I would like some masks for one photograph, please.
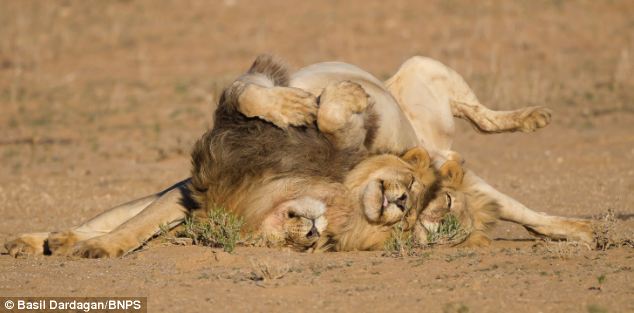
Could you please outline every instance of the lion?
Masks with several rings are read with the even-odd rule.
[[[428,235],[439,231],[440,225],[450,214],[457,218],[461,232],[455,245],[463,247],[481,247],[489,245],[491,241],[489,234],[499,219],[499,204],[485,195],[475,191],[463,188],[464,170],[457,160],[451,159],[441,166],[439,175],[443,178],[443,183],[433,199],[429,202],[418,216],[413,229],[414,237],[419,244],[428,244]]]
[[[309,197],[326,207],[325,243],[318,250],[367,250],[382,247],[382,237],[389,234],[389,227],[400,220],[405,212],[418,212],[419,197],[436,181],[427,152],[418,147],[406,151],[401,158],[391,155],[371,156],[359,164],[368,154],[367,148],[373,144],[376,118],[372,101],[360,85],[347,81],[331,82],[315,99],[304,90],[286,87],[289,79],[288,73],[280,63],[266,55],[256,59],[251,69],[224,92],[216,111],[214,127],[195,144],[192,155],[193,162],[191,188],[195,200],[208,209],[220,204],[244,218],[247,230],[274,229],[263,217],[279,215],[277,205],[301,197]],[[292,236],[292,245],[298,250],[314,248],[305,232]],[[363,238],[364,244],[353,244],[349,238]],[[305,229],[319,237],[321,231],[311,232],[308,224]]]
[[[455,118],[466,119],[481,133],[521,132],[533,132],[550,124],[551,112],[543,107],[531,107],[508,111],[493,111],[480,103],[474,93],[459,74],[436,60],[417,56],[407,60],[391,78],[384,83],[358,67],[340,62],[317,63],[298,70],[290,76],[287,89],[273,88],[266,81],[262,87],[265,91],[262,95],[276,94],[280,97],[294,97],[299,88],[316,97],[332,82],[347,80],[360,84],[373,101],[376,123],[372,143],[367,149],[372,154],[386,153],[401,154],[413,147],[423,147],[430,153],[434,167],[438,169],[448,160],[454,159],[457,154],[451,148],[455,131]],[[521,224],[533,234],[555,239],[577,240],[590,244],[594,243],[590,221],[586,220],[553,216],[531,210],[519,202],[492,187],[468,168],[458,189],[453,187],[452,192],[478,195],[478,202],[493,203],[497,206],[495,218]],[[186,211],[185,197],[190,180],[185,180],[158,194],[136,200],[114,208],[109,214],[133,215],[151,207],[176,207]],[[48,237],[49,246],[56,243],[55,234],[37,233],[20,236],[6,245],[15,253],[40,253],[42,244]],[[101,234],[105,228],[92,227],[88,224],[71,230],[72,236],[62,236],[63,238],[74,237],[80,239]],[[300,126],[311,122],[290,118],[285,124]]]
[[[286,71],[269,57],[258,58],[250,70],[224,91],[215,114],[215,125],[195,144],[192,154],[192,178],[178,184],[154,197],[148,197],[110,210],[72,230],[49,234],[45,240],[46,248],[54,254],[71,254],[92,258],[120,256],[137,248],[159,231],[159,225],[176,226],[188,215],[202,214],[219,205],[243,218],[245,222],[245,231],[259,235],[271,244],[289,246],[297,250],[339,251],[378,249],[390,231],[389,227],[400,220],[406,213],[418,211],[419,197],[434,183],[435,177],[427,151],[417,147],[409,150],[401,157],[385,154],[367,157],[367,147],[372,141],[374,115],[368,96],[358,84],[345,81],[329,85],[320,96],[317,110],[317,99],[304,91],[283,87]],[[21,235],[6,246],[11,254],[40,253],[42,234]],[[316,116],[319,127],[291,127],[295,123],[310,123]],[[356,244],[349,238],[361,238],[364,243]],[[139,213],[137,205],[149,203]],[[193,199],[195,203],[184,203],[185,199]]]
[[[416,56],[405,61],[394,75],[383,83],[369,73],[353,65],[340,62],[328,62],[313,64],[299,70],[292,75],[289,85],[318,94],[330,82],[344,79],[359,83],[374,100],[379,122],[370,152],[396,152],[414,146],[424,147],[431,155],[435,169],[440,169],[448,161],[464,162],[458,153],[451,149],[455,132],[455,118],[465,119],[478,131],[485,134],[521,131],[532,132],[549,125],[551,118],[551,111],[543,107],[530,107],[509,111],[494,111],[480,103],[472,90],[458,73],[438,61],[424,57]],[[468,168],[464,168],[459,181],[453,185],[441,186],[440,199],[448,195],[468,200],[462,210],[466,227],[474,229],[474,239],[468,240],[467,245],[486,245],[488,238],[485,234],[498,219],[521,224],[533,235],[559,240],[579,241],[590,246],[594,245],[594,235],[590,220],[555,216],[531,210],[516,200],[492,187]]]

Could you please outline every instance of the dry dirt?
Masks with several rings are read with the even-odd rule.
[[[0,13],[0,242],[19,232],[64,229],[118,203],[155,192],[188,175],[190,145],[209,125],[219,87],[243,71],[258,52],[277,53],[295,67],[326,60],[343,60],[360,65],[384,79],[408,57],[417,54],[435,57],[463,74],[483,102],[495,109],[509,109],[529,105],[546,105],[555,111],[552,126],[533,134],[479,135],[462,123],[455,147],[467,160],[467,165],[500,189],[535,209],[559,215],[589,217],[614,209],[619,220],[614,233],[627,237],[634,227],[634,8],[632,1],[483,1],[474,6],[472,1],[160,1],[1,1]],[[496,240],[490,248],[475,250],[440,248],[419,251],[418,256],[396,258],[382,256],[381,252],[301,254],[269,249],[239,248],[232,255],[205,247],[158,244],[120,259],[80,260],[58,257],[13,258],[0,254],[0,296],[148,296],[150,312],[370,311],[473,312],[634,312],[634,249],[625,247],[595,252],[565,244],[537,242],[519,226],[503,223],[495,231]],[[260,281],[262,267],[274,273]]]

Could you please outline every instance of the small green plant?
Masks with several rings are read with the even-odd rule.
[[[222,208],[215,208],[208,211],[207,216],[195,218],[189,217],[186,219],[182,229],[176,233],[177,237],[192,239],[194,244],[221,248],[227,252],[232,252],[241,239],[240,232],[244,223],[243,220],[228,212]]]
[[[406,255],[410,256],[414,254],[414,250],[417,246],[416,241],[411,231],[405,231],[403,227],[403,222],[400,222],[393,228],[391,236],[387,240],[384,245],[384,249],[389,255],[402,256]]]
[[[591,304],[587,306],[587,309],[588,313],[606,313],[608,312],[607,309],[595,304]]]
[[[468,306],[462,303],[448,303],[444,305],[443,309],[443,313],[467,313],[470,311]]]
[[[427,242],[430,244],[440,244],[453,243],[462,241],[466,237],[467,233],[461,226],[457,217],[452,214],[447,214],[440,223],[438,230],[434,232],[429,232],[427,236]]]

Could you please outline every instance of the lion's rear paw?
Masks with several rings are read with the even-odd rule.
[[[559,240],[578,241],[592,247],[596,246],[595,239],[595,234],[593,229],[591,220],[568,218],[560,218],[555,222],[548,225],[533,226],[523,225],[529,232],[535,236],[543,238],[547,238],[555,240]]]
[[[530,107],[523,110],[520,116],[521,121],[520,124],[520,130],[523,132],[533,132],[548,125],[551,120],[552,111],[546,108],[542,107]]]
[[[33,255],[42,255],[44,252],[44,241],[43,237],[27,234],[23,234],[6,242],[5,247],[10,255],[14,257]]]
[[[577,220],[572,220],[568,222],[572,230],[568,240],[580,241],[593,247],[596,245],[595,234],[591,220],[584,220],[581,219]]]
[[[111,243],[96,239],[88,239],[90,240],[83,241],[76,244],[73,249],[72,255],[85,258],[105,258],[118,257],[123,255],[125,251],[122,249]]]

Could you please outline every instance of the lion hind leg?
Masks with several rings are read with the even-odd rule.
[[[594,243],[594,234],[590,220],[554,216],[531,210],[516,200],[502,193],[486,183],[472,172],[468,172],[464,179],[469,182],[464,187],[469,190],[486,196],[495,201],[499,206],[499,215],[500,219],[517,223],[523,226],[531,232],[531,234],[558,240],[562,239],[582,242],[592,246]]]
[[[419,138],[431,143],[442,149],[449,149],[455,126],[452,117],[460,118],[469,121],[479,132],[488,133],[513,132],[515,131],[531,132],[549,125],[551,118],[551,111],[542,107],[530,107],[508,111],[498,111],[492,110],[480,103],[472,89],[468,85],[461,75],[445,65],[433,59],[419,56],[415,56],[404,62],[395,75],[386,82],[390,91],[397,99],[401,107],[413,124]]]
[[[471,102],[471,103],[455,101],[451,100],[451,105],[454,116],[468,120],[475,128],[484,133],[491,133],[512,132],[519,131],[528,133],[547,126],[550,122],[552,113],[549,109],[538,106],[529,107],[508,111],[495,111],[487,108],[478,102]]]
[[[5,247],[10,255],[14,257],[22,256],[37,255],[43,255],[46,251],[46,239],[50,233],[44,232],[38,233],[28,233],[22,234],[10,239],[5,243]]]

